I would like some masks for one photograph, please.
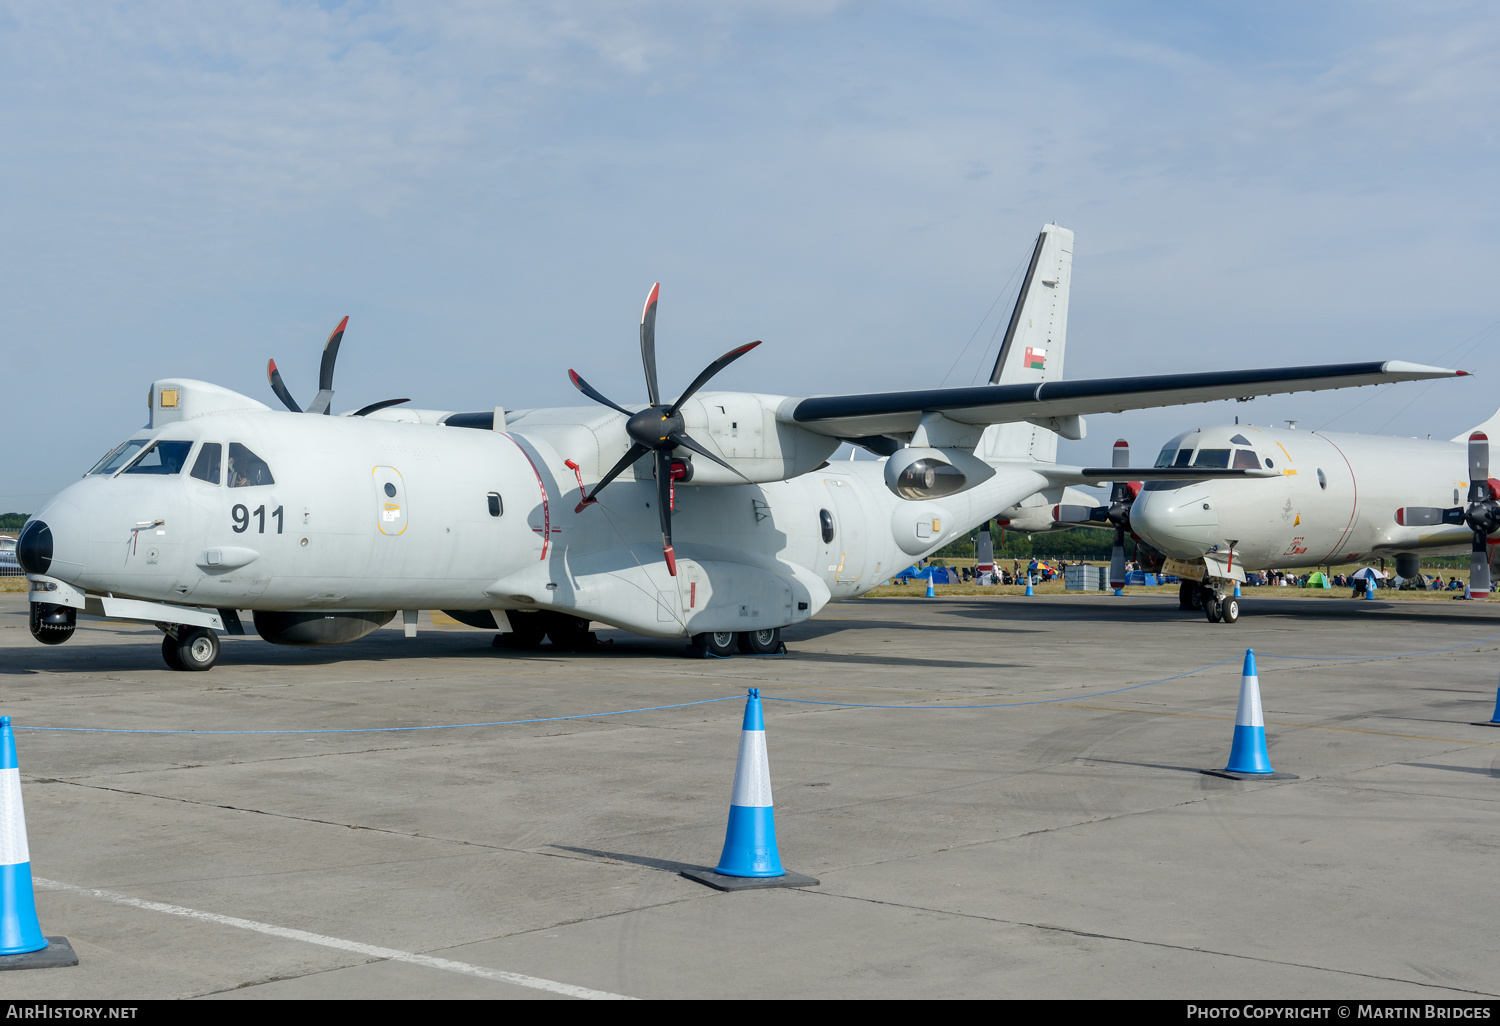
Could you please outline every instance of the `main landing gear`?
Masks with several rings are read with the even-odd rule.
[[[162,643],[163,659],[171,669],[181,671],[207,671],[217,663],[221,649],[219,638],[212,629],[182,625],[162,625],[165,632]]]
[[[693,635],[689,642],[688,653],[692,658],[728,657],[737,652],[754,655],[774,654],[785,651],[780,627],[761,630],[738,632],[707,632]]]

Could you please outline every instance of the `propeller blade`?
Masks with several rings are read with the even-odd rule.
[[[643,311],[640,329],[641,351],[646,380],[649,403],[653,406],[659,405],[659,395],[655,348],[655,326],[660,283],[655,283],[649,295]]]
[[[376,411],[409,402],[410,398],[401,398],[399,399],[389,399],[370,404],[356,411],[352,416],[365,416]]]
[[[1438,524],[1455,525],[1463,524],[1465,511],[1461,506],[1448,509],[1433,507],[1404,507],[1396,510],[1395,519],[1398,525],[1415,527],[1440,525]]]
[[[345,316],[330,335],[325,345],[321,360],[319,376],[319,391],[307,409],[307,413],[330,415],[333,392],[332,385],[335,365],[340,345],[347,325],[348,317]]]
[[[636,442],[627,452],[594,487],[586,498],[582,499],[575,509],[575,513],[580,512],[587,506],[593,503],[601,490],[635,462],[643,455],[651,450],[646,446]]]
[[[1471,503],[1494,497],[1488,494],[1489,464],[1489,446],[1486,433],[1475,431],[1470,435],[1468,446],[1470,484],[1468,498]]]
[[[591,386],[574,371],[570,369],[568,373],[573,385],[582,393],[600,404],[605,405],[629,417],[632,413],[610,400]]]
[[[1487,536],[1485,532],[1476,530],[1473,536],[1469,590],[1471,598],[1482,599],[1488,596],[1490,588],[1489,562],[1487,552]]]
[[[1114,444],[1112,456],[1112,469],[1129,469],[1129,445],[1126,439],[1118,439]],[[1115,480],[1111,487],[1110,502],[1112,506],[1126,501],[1130,498],[1128,482],[1122,480]]]
[[[656,451],[656,472],[659,516],[662,534],[664,555],[670,575],[675,577],[677,572],[675,554],[672,543],[671,522],[672,513],[671,506],[672,484],[670,450],[660,449]]]
[[[295,401],[286,387],[273,359],[269,360],[267,372],[270,385],[276,395],[291,412],[298,413],[303,412],[301,408]]]
[[[681,406],[709,380],[727,366],[762,343],[758,340],[730,351],[708,365],[669,408],[668,415],[675,414]]]
[[[1110,587],[1115,590],[1122,589],[1125,585],[1125,571],[1124,532],[1123,528],[1117,528],[1112,551],[1110,569]]]
[[[1127,440],[1123,439],[1119,439],[1114,443],[1111,468],[1120,469],[1129,467],[1129,444]]]
[[[669,435],[669,440],[675,446],[686,448],[715,462],[739,476],[749,484],[749,479],[734,467],[718,456],[703,447],[689,436],[684,433]]]

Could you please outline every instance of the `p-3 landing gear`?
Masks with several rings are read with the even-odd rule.
[[[1240,612],[1238,599],[1231,593],[1221,593],[1217,591],[1207,591],[1203,604],[1204,613],[1210,623],[1227,623],[1232,624],[1238,621]]]

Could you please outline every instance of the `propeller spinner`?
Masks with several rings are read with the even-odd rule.
[[[331,414],[330,406],[333,395],[333,376],[338,353],[349,319],[346,315],[329,336],[322,354],[319,373],[319,391],[305,412],[291,395],[273,359],[268,361],[267,374],[272,391],[292,413]],[[354,416],[364,416],[375,411],[410,401],[404,398],[385,400],[368,405],[355,412]]]
[[[665,558],[670,574],[676,576],[676,565],[671,532],[671,508],[672,486],[671,453],[678,448],[685,448],[723,466],[742,477],[732,466],[687,435],[680,409],[685,402],[722,369],[761,343],[757,341],[736,348],[709,364],[674,402],[665,405],[660,400],[655,349],[655,327],[659,290],[659,283],[653,285],[644,307],[640,327],[640,343],[649,404],[646,409],[633,413],[609,399],[570,369],[569,376],[575,387],[586,396],[625,415],[627,433],[634,444],[580,502],[574,512],[579,512],[596,501],[598,494],[620,474],[649,452],[654,452],[658,499],[657,503]]]
[[[1476,430],[1470,435],[1468,443],[1469,481],[1468,506],[1445,509],[1436,507],[1404,507],[1396,511],[1396,522],[1402,526],[1455,525],[1465,524],[1472,530],[1471,563],[1469,593],[1472,598],[1485,599],[1492,588],[1487,548],[1488,536],[1500,527],[1500,503],[1497,499],[1495,483],[1489,477],[1489,444],[1487,435]]]

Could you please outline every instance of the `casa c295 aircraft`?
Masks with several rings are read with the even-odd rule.
[[[208,670],[220,655],[218,632],[243,633],[237,610],[252,610],[256,633],[273,644],[318,645],[352,642],[401,614],[411,635],[421,609],[438,609],[518,646],[586,644],[590,620],[650,636],[687,638],[698,656],[777,650],[782,628],[814,616],[831,598],[857,595],[1007,509],[1060,502],[1069,486],[1109,481],[1112,469],[1058,465],[1057,439],[1084,437],[1083,415],[1250,396],[1452,376],[1458,372],[1396,361],[1072,381],[1062,380],[1074,233],[1050,224],[1040,233],[989,384],[973,387],[803,398],[702,389],[712,377],[755,346],[741,346],[715,361],[673,400],[659,387],[655,340],[658,288],[651,289],[639,327],[648,403],[621,406],[571,371],[573,384],[596,405],[575,408],[452,412],[401,408],[397,399],[328,417],[342,322],[325,347],[317,397],[303,413],[271,362],[270,382],[287,413],[215,384],[171,377],[151,384],[149,423],[39,510],[18,536],[18,558],[30,577],[31,632],[48,644],[67,640],[79,614],[154,623],[162,628],[164,661],[175,669]],[[1131,472],[1147,480],[1265,475],[1264,469],[1167,469]],[[843,440],[873,450],[881,460],[826,462]]]

